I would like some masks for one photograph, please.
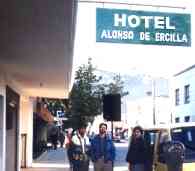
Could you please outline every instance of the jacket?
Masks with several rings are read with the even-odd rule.
[[[133,140],[131,141],[128,151],[126,158],[126,161],[131,163],[132,164],[142,164],[146,163],[146,162],[148,159],[147,152],[147,148],[143,138],[138,138],[140,139]]]
[[[87,136],[84,136],[83,138],[78,135],[80,134],[77,134],[73,136],[71,142],[72,140],[71,151],[71,156],[73,164],[79,164],[81,162],[85,161],[89,161],[90,155],[90,144],[89,140]],[[83,148],[81,143],[83,143],[84,141],[83,147],[84,145],[84,149]],[[81,139],[83,139],[83,142],[81,142]],[[83,149],[84,151],[83,153]]]
[[[105,137],[105,143],[103,155],[104,159],[105,162],[110,161],[112,161],[113,162],[115,158],[115,147],[113,143],[111,138],[107,135]],[[101,150],[100,143],[101,145],[100,138],[101,140],[100,135],[97,135],[92,139],[91,144],[91,158],[93,162],[96,162],[100,157],[101,159],[101,155],[100,152]]]

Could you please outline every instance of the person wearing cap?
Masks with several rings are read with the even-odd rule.
[[[73,135],[71,140],[72,144],[72,165],[73,171],[88,171],[89,169],[90,150],[90,143],[89,139],[86,135],[86,126],[85,124],[81,124],[78,129],[74,135]]]
[[[110,136],[107,133],[107,124],[103,123],[102,122],[99,126],[99,134],[95,135],[91,142],[91,158],[94,164],[94,171],[112,171],[113,169],[113,164],[115,157],[115,147]]]
[[[142,127],[138,126],[134,127],[131,138],[131,140],[126,157],[126,160],[129,164],[129,171],[143,171],[145,170],[145,166],[147,162],[147,147],[144,140],[143,135],[143,131]]]

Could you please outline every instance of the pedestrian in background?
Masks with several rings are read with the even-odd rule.
[[[89,169],[90,150],[90,144],[89,139],[86,135],[86,125],[84,124],[82,124],[78,129],[75,134],[76,135],[73,135],[71,140],[72,144],[72,159],[73,171],[88,171]]]
[[[129,164],[129,171],[145,171],[144,169],[145,165],[147,162],[147,149],[143,136],[143,129],[139,126],[135,126],[137,127],[134,127],[131,138],[130,143],[128,150],[127,157],[126,155],[126,160]]]
[[[65,133],[61,130],[60,129],[59,137],[58,138],[60,142],[60,147],[63,148],[65,139]]]
[[[59,134],[58,127],[55,125],[53,125],[51,131],[50,136],[52,144],[53,149],[56,150],[57,148],[58,142],[58,138]]]
[[[73,148],[72,138],[74,134],[75,136],[75,130],[71,129],[70,129],[66,132],[65,145],[65,146],[67,150],[67,154],[70,167],[70,169],[68,170],[72,171],[73,166],[72,161],[73,161],[72,156],[73,158],[72,154]]]
[[[115,147],[110,136],[107,133],[107,124],[103,123],[102,122],[99,126],[99,134],[94,137],[91,141],[91,158],[94,163],[94,171],[112,171],[113,169],[113,164],[115,157]]]

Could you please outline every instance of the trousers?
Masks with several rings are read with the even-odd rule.
[[[75,164],[72,165],[73,171],[89,171],[89,161],[80,161],[79,163]]]
[[[94,171],[112,171],[112,166],[113,168],[112,161],[104,162],[104,160],[105,159],[101,158],[99,159],[95,162],[94,163]]]

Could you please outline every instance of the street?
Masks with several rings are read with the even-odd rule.
[[[38,166],[46,164],[48,165],[48,164],[52,166],[53,165],[61,167],[65,167],[68,168],[69,166],[68,160],[67,158],[66,149],[64,148],[60,148],[60,147],[56,150],[50,149],[42,154],[42,155],[35,160],[34,161],[34,166]],[[114,165],[114,170],[116,171],[118,170],[123,171],[127,171],[127,164],[125,160],[126,155],[128,146],[128,142],[122,142],[120,143],[115,143],[116,149],[116,159]],[[93,167],[92,163],[91,162],[90,165],[91,171]]]

